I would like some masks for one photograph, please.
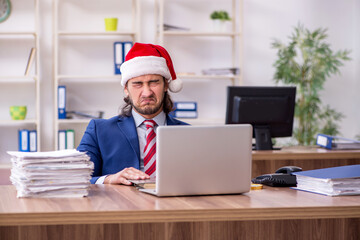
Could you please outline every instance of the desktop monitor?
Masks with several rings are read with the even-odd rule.
[[[239,124],[248,123],[253,126],[253,136],[255,139],[255,150],[272,150],[273,148],[271,138],[280,137],[287,137],[292,136],[295,103],[296,87],[260,87],[254,86],[250,87],[230,86],[227,90],[226,124]]]

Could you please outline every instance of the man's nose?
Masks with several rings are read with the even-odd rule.
[[[143,96],[147,97],[152,95],[152,91],[149,85],[148,84],[144,84],[143,91],[142,92]]]

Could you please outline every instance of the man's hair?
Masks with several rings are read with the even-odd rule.
[[[172,101],[171,97],[168,93],[168,91],[167,90],[164,94],[164,96],[162,104],[164,113],[167,114],[173,111],[174,105],[173,101]],[[131,116],[132,106],[131,101],[129,96],[127,96],[123,99],[125,103],[121,108],[120,116],[128,117]],[[166,87],[168,84],[164,77],[163,79]]]

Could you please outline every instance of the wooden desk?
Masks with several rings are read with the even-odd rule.
[[[360,235],[360,196],[330,197],[284,188],[267,188],[240,195],[159,198],[139,192],[134,187],[120,186],[92,185],[89,197],[78,199],[16,199],[16,189],[12,186],[0,186],[0,239],[109,239],[207,239],[347,239],[357,239]]]
[[[360,150],[328,150],[316,147],[288,147],[278,151],[253,151],[252,160],[252,178],[263,174],[274,173],[279,168],[283,166],[299,166],[304,170],[308,170],[331,167],[347,165],[360,164]]]
[[[332,151],[316,147],[288,147],[278,151],[253,151],[252,158],[252,178],[263,174],[274,173],[279,168],[283,166],[298,166],[303,168],[303,170],[309,170],[322,168],[356,164],[360,164],[360,150],[340,151]],[[0,169],[0,185],[6,185],[11,184],[9,179],[10,173],[10,168],[4,169]]]

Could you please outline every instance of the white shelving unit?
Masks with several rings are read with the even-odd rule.
[[[39,58],[40,54],[39,37],[39,0],[18,0],[16,1],[11,1],[12,7],[12,12],[8,19],[0,24],[0,132],[0,163],[1,167],[10,166],[10,161],[6,151],[18,151],[18,130],[21,129],[37,130],[37,150],[40,151],[41,134],[40,125],[40,78],[39,74],[40,64]],[[27,114],[25,120],[12,120],[8,108],[13,105],[27,105]],[[31,48],[35,48],[36,50],[33,63],[27,76],[24,75]]]
[[[58,86],[62,85],[66,86],[66,110],[89,111],[104,111],[106,118],[111,117],[117,114],[118,108],[122,100],[122,89],[120,84],[121,76],[114,74],[113,45],[114,41],[139,41],[140,37],[139,25],[140,23],[140,9],[138,0],[108,0],[104,1],[92,0],[82,0],[78,1],[68,0],[54,0],[53,7],[53,23],[54,71],[54,137],[55,135],[54,149],[58,149],[58,131],[61,129],[75,129],[75,147],[77,147],[90,119],[58,119]],[[118,26],[117,31],[111,32],[105,32],[104,19],[107,17],[118,17]],[[105,93],[109,93],[106,99],[97,96],[98,92]],[[89,102],[89,96],[93,97]]]
[[[195,1],[187,0],[156,0],[157,10],[156,16],[157,28],[156,36],[158,44],[165,46],[169,51],[174,63],[178,78],[184,79],[184,88],[178,97],[174,97],[174,101],[194,101],[198,103],[199,118],[195,119],[182,119],[185,121],[194,125],[215,124],[225,124],[226,85],[242,85],[242,8],[243,4],[242,0],[199,0]],[[217,32],[212,29],[210,15],[213,10],[227,10],[231,18],[230,24],[231,26],[227,31]],[[208,68],[218,68],[220,67],[236,67],[240,69],[240,74],[232,76],[218,76],[203,75],[201,70]],[[226,62],[224,66],[219,66],[210,61],[217,57],[223,48],[229,54],[220,56]],[[164,24],[167,24],[179,27],[188,28],[190,31],[176,30],[164,30]],[[209,99],[200,99],[196,91],[209,91]],[[208,15],[200,14],[205,12],[204,9],[208,9]],[[178,55],[185,55],[183,59],[177,58]],[[190,52],[189,49],[196,49],[194,53]],[[222,110],[217,113],[214,109],[218,109]],[[207,90],[202,88],[207,85]],[[216,106],[211,110],[211,105]],[[213,98],[219,98],[218,102]],[[178,12],[179,16],[173,13]],[[191,47],[186,46],[191,43]],[[209,85],[214,85],[212,89]],[[200,59],[195,57],[202,56]],[[188,16],[184,19],[182,16]],[[169,12],[173,14],[167,14]]]

